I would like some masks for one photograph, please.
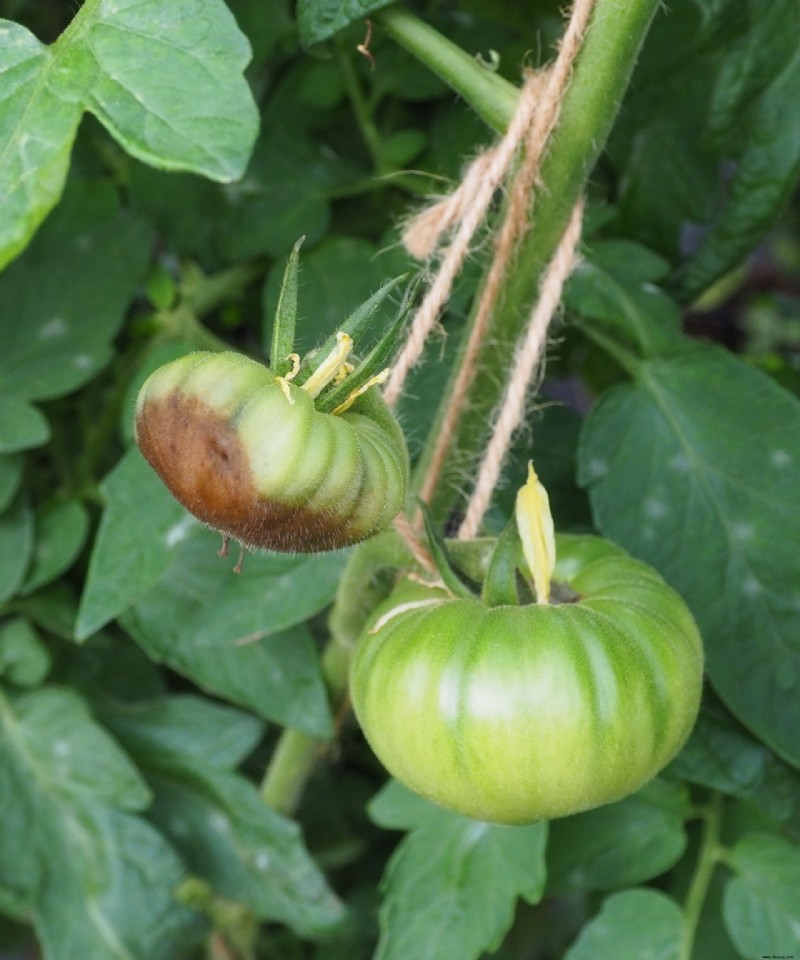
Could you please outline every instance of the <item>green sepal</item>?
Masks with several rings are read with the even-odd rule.
[[[414,300],[414,293],[418,284],[414,283],[408,289],[395,317],[382,337],[367,355],[343,381],[321,395],[316,404],[317,409],[322,412],[331,412],[348,398],[353,391],[357,390],[386,367],[394,351]],[[396,283],[404,278],[400,277],[390,283]]]
[[[378,291],[356,309],[344,322],[341,327],[321,344],[308,353],[303,359],[300,370],[294,381],[297,385],[302,385],[333,350],[337,343],[336,333],[342,332],[347,334],[351,337],[356,348],[360,339],[364,336],[374,315],[390,292],[406,279],[407,274],[403,274],[383,284]]]
[[[516,520],[513,516],[501,534],[492,553],[486,577],[483,583],[481,598],[486,605],[493,607],[505,605],[519,605],[519,595],[517,587],[517,565],[520,543]]]
[[[295,244],[288,260],[283,278],[273,327],[270,358],[271,371],[277,376],[284,376],[291,371],[293,364],[288,358],[294,348],[298,297],[299,251],[306,237],[301,237]]]
[[[429,507],[424,501],[420,500],[419,504],[424,520],[426,535],[431,556],[438,572],[446,588],[456,597],[462,599],[477,599],[476,595],[460,578],[451,565],[445,549],[444,543],[434,526]]]

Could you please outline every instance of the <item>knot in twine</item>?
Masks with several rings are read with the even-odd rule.
[[[487,214],[496,191],[505,185],[508,194],[504,218],[495,233],[492,258],[421,493],[422,500],[430,501],[446,458],[449,444],[476,371],[478,356],[490,324],[492,313],[519,242],[531,227],[532,199],[539,180],[541,161],[558,118],[571,73],[593,6],[593,0],[576,0],[555,61],[545,71],[526,70],[516,111],[503,138],[474,157],[458,188],[416,215],[406,226],[403,239],[407,250],[416,258],[429,261],[443,248],[436,273],[415,316],[407,340],[392,369],[383,395],[392,407],[397,403],[408,372],[419,360],[426,341],[450,297],[455,279],[469,253],[470,243]],[[524,417],[525,392],[537,371],[541,372],[547,329],[560,300],[563,285],[575,265],[583,205],[579,199],[557,249],[541,281],[540,294],[516,354],[511,376],[459,535],[460,539],[474,536],[488,505],[512,436]]]

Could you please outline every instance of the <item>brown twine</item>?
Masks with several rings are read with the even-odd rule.
[[[579,200],[572,212],[570,220],[542,281],[540,293],[521,344],[516,354],[509,380],[491,436],[478,472],[474,490],[458,533],[458,539],[470,539],[476,536],[482,520],[490,504],[512,436],[523,421],[528,387],[537,373],[541,375],[543,367],[543,355],[549,324],[559,305],[564,284],[575,265],[577,247],[580,240],[583,208],[583,201]]]
[[[506,215],[495,239],[493,257],[421,491],[421,498],[429,503],[447,457],[450,442],[476,371],[479,353],[512,258],[522,235],[529,229],[532,190],[537,183],[543,154],[560,112],[560,108],[595,0],[576,0],[555,61],[545,72],[527,71],[515,114],[503,139],[477,156],[467,171],[462,182],[453,194],[428,208],[410,222],[403,238],[412,255],[429,259],[446,232],[456,230],[439,264],[438,271],[416,314],[408,338],[393,368],[383,394],[390,406],[396,405],[409,370],[418,362],[427,339],[451,293],[455,277],[466,259],[473,236],[486,216],[494,194],[508,176],[522,144],[525,148],[511,185]],[[545,327],[557,305],[557,299],[546,319]],[[549,275],[543,280],[542,291],[548,286]],[[499,459],[501,465],[506,450],[502,448]],[[531,374],[539,361],[533,360]],[[403,517],[409,531],[414,529]],[[559,296],[563,280],[558,285]]]
[[[506,133],[498,144],[485,150],[474,159],[457,191],[413,219],[403,237],[411,255],[429,257],[443,234],[458,222],[458,228],[441,261],[435,278],[416,313],[408,339],[393,365],[383,396],[391,407],[398,401],[407,373],[419,360],[426,341],[451,293],[454,281],[468,254],[472,238],[485,217],[494,195],[502,183],[526,130],[530,125],[537,106],[538,75],[531,73],[521,93],[517,109]]]

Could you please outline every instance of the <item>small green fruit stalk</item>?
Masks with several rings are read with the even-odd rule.
[[[409,471],[408,455],[403,434],[377,389],[405,318],[404,308],[365,359],[355,367],[349,360],[350,351],[387,295],[403,278],[387,283],[347,320],[341,331],[302,361],[292,350],[297,306],[298,242],[287,266],[273,332],[271,368],[234,352],[195,352],[157,369],[143,385],[138,397],[135,419],[136,437],[140,450],[175,497],[193,514],[223,535],[223,555],[230,537],[246,548],[291,552],[318,552],[344,547],[368,538],[389,526],[405,501]]]
[[[564,816],[618,800],[645,784],[674,757],[692,730],[701,698],[703,659],[700,636],[686,604],[655,572],[606,540],[587,536],[555,536],[546,493],[531,468],[529,479],[517,496],[517,515],[493,548],[478,597],[449,564],[443,545],[431,543],[442,580],[427,583],[416,571],[401,579],[388,599],[374,611],[357,644],[350,677],[352,703],[367,740],[390,773],[411,789],[445,807],[478,820],[516,824]],[[462,556],[472,545],[458,544]]]

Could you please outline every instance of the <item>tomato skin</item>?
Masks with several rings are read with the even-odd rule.
[[[638,789],[673,758],[689,734],[700,705],[703,660],[700,636],[685,603],[654,571],[597,537],[558,537],[556,578],[580,594],[577,603],[488,607],[478,600],[452,599],[444,591],[405,578],[374,613],[361,636],[352,665],[351,695],[356,715],[373,750],[392,775],[411,789],[443,806],[479,820],[515,824],[564,816],[614,801]]]
[[[292,383],[284,384],[292,400],[268,368],[239,354],[196,352],[161,367],[142,386],[136,406],[136,438],[142,452],[176,498],[201,520],[247,547],[292,552],[314,552],[339,548],[363,540],[388,526],[403,504],[408,482],[408,458],[403,436],[394,418],[375,389],[367,392],[347,411],[339,415],[318,412],[310,395]]]

